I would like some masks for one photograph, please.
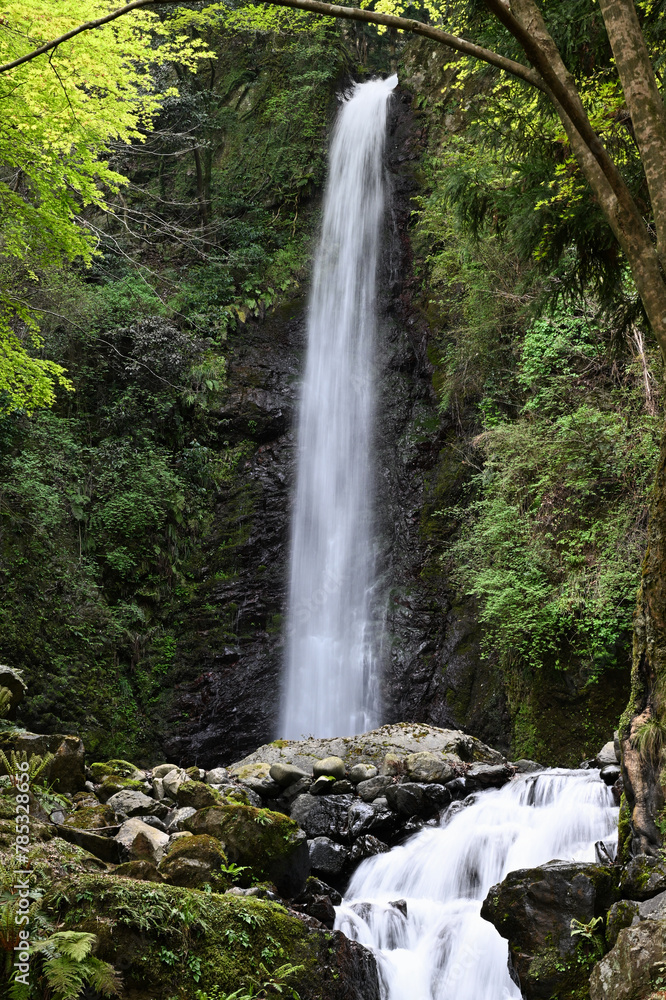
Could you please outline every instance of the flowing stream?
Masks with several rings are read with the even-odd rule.
[[[374,396],[373,378],[376,278],[385,196],[383,155],[388,101],[398,77],[356,85],[341,107],[332,142],[321,239],[315,263],[308,324],[307,362],[300,406],[297,484],[292,530],[286,676],[282,699],[280,734],[284,738],[346,736],[373,729],[379,722],[376,643],[370,600],[373,577],[373,446]]]
[[[556,769],[516,778],[500,790],[484,791],[446,808],[437,826],[427,828],[402,845],[361,863],[337,912],[336,928],[375,951],[379,963],[384,1000],[520,1000],[521,994],[507,972],[508,946],[492,925],[480,917],[480,906],[489,889],[513,870],[534,867],[555,859],[595,861],[595,841],[604,840],[612,848],[617,836],[617,811],[610,789],[600,780],[598,771],[569,771]],[[406,916],[392,901],[406,900]]]

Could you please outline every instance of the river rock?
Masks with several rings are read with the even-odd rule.
[[[359,763],[354,765],[350,770],[349,777],[352,783],[356,785],[360,783],[375,777],[378,773],[378,769],[373,765]]]
[[[540,771],[544,769],[539,763],[529,759],[520,759],[511,763],[510,766],[514,768],[516,773],[519,774],[532,773]]]
[[[196,810],[204,808],[208,806],[217,804],[220,800],[220,795],[211,786],[200,781],[189,780],[179,785],[176,792],[176,801],[179,807],[191,807]]]
[[[228,770],[223,767],[216,767],[206,772],[204,779],[207,784],[215,785],[216,784],[222,784],[228,782],[230,776]]]
[[[455,772],[449,761],[430,752],[425,751],[409,755],[406,759],[407,773],[412,781],[424,783],[435,782],[443,784],[454,777]]]
[[[607,765],[601,768],[600,775],[605,784],[611,786],[621,777],[621,770],[619,764],[613,764],[611,765]]]
[[[602,768],[608,765],[614,765],[619,763],[619,759],[616,753],[616,749],[614,740],[611,740],[601,749],[594,760],[594,767]]]
[[[350,853],[348,849],[325,836],[318,836],[308,841],[309,854],[312,871],[326,879],[330,878],[337,880],[344,872]]]
[[[482,906],[482,916],[493,924],[502,936],[508,939],[511,961],[526,1000],[547,1000],[572,994],[580,986],[580,969],[577,948],[581,941],[571,934],[572,918],[588,925],[595,917],[604,917],[617,895],[614,873],[609,868],[592,864],[564,862],[552,862],[538,868],[511,872],[504,881],[491,889]]]
[[[197,810],[194,807],[189,806],[179,808],[173,811],[168,818],[167,828],[169,833],[182,832],[184,822],[194,816]]]
[[[483,789],[493,787],[500,787],[505,784],[511,777],[512,771],[505,765],[491,765],[482,763],[473,765],[467,772],[466,777],[468,785],[473,785],[473,787]]]
[[[355,867],[359,863],[367,858],[372,857],[390,850],[389,846],[381,840],[371,834],[364,834],[355,840],[349,853],[349,862],[351,867]]]
[[[356,800],[350,807],[348,813],[349,834],[354,839],[366,833],[382,833],[388,835],[394,832],[397,827],[397,821],[393,812],[386,803],[379,801],[368,803]]]
[[[309,776],[304,770],[289,763],[278,761],[271,766],[269,773],[271,779],[283,788],[293,784],[301,779]]]
[[[161,831],[157,830],[135,817],[124,822],[115,837],[116,842],[124,846],[127,850],[131,859],[144,859],[158,865],[162,858],[170,837]]]
[[[388,804],[391,809],[403,816],[412,816],[417,815],[422,811],[424,800],[423,786],[413,782],[394,784],[387,787],[385,793]]]
[[[386,754],[381,762],[380,773],[385,776],[396,777],[401,777],[407,775],[407,762],[405,756],[393,751]]]
[[[180,786],[186,782],[192,781],[183,769],[177,768],[164,775],[162,779],[165,794],[176,800],[177,793]]]
[[[301,795],[308,793],[313,783],[312,779],[308,775],[282,790],[282,793],[279,798],[280,805],[289,811],[293,802]]]
[[[271,765],[279,761],[293,764],[309,773],[317,761],[333,756],[341,758],[348,769],[359,763],[379,767],[387,753],[394,753],[404,760],[411,754],[427,751],[468,762],[505,763],[505,759],[500,753],[461,731],[445,729],[420,723],[399,723],[384,726],[361,735],[346,738],[322,739],[313,738],[297,741],[278,741],[264,745],[230,768],[232,773],[242,766],[263,762]]]
[[[106,804],[117,816],[125,818],[142,815],[156,815],[162,818],[168,814],[168,807],[142,792],[123,790],[114,794],[107,800]]]
[[[275,799],[280,796],[281,790],[280,786],[274,781],[270,779],[250,778],[242,782],[243,786],[255,794],[261,799]]]
[[[331,776],[339,780],[345,778],[345,762],[340,757],[332,755],[314,763],[312,772],[315,779],[321,776]]]
[[[246,760],[230,766],[228,770],[231,777],[241,780],[245,780],[249,778],[255,778],[268,779],[270,776],[270,763],[264,760]]]
[[[423,790],[424,802],[424,807],[428,814],[439,811],[447,806],[451,801],[451,795],[447,788],[441,785],[432,783],[424,786]]]
[[[13,732],[0,732],[0,748],[9,756],[12,750],[19,754],[25,752],[29,757],[35,755],[43,757],[48,753],[54,754],[54,759],[42,773],[40,780],[52,784],[57,792],[73,793],[84,789],[86,781],[85,766],[85,750],[82,742],[77,736],[63,735],[42,735],[21,731]],[[0,763],[0,775],[7,772]]]
[[[393,784],[393,778],[383,775],[377,775],[377,776],[359,783],[356,787],[356,791],[363,801],[370,802],[385,792],[386,788]]]
[[[620,893],[623,898],[639,901],[647,900],[661,893],[666,891],[666,863],[654,857],[646,855],[638,855],[630,860],[622,869],[619,884]]]
[[[291,809],[291,818],[301,827],[305,830],[309,838],[321,836],[331,836],[339,840],[346,841],[348,836],[348,818],[349,808],[352,803],[352,796],[313,796],[309,794],[299,796],[293,803]]]
[[[331,793],[336,782],[336,778],[325,775],[320,775],[315,779],[310,787],[309,791],[311,795],[326,795]]]
[[[158,765],[152,769],[152,779],[162,779],[173,770],[179,770],[178,765],[174,764],[165,763]]]
[[[306,835],[291,819],[279,813],[250,806],[230,804],[210,807],[198,811],[183,824],[193,835],[208,834],[223,842],[229,861],[250,867],[257,877],[273,882],[283,896],[294,896],[303,890],[310,866]],[[314,798],[315,803],[323,800]]]
[[[629,927],[620,930],[614,948],[594,967],[590,980],[590,1000],[656,1000],[664,993],[655,989],[655,980],[663,978],[666,964],[666,919],[654,919],[640,921]]]
[[[10,694],[10,700],[5,712],[5,718],[11,721],[16,720],[16,712],[19,704],[23,701],[27,688],[20,672],[6,665],[0,665],[0,687],[7,689]]]
[[[352,782],[346,779],[336,780],[330,788],[329,794],[334,795],[351,794],[355,792],[355,788]]]
[[[219,883],[221,869],[227,865],[227,858],[218,839],[204,835],[180,839],[170,845],[167,854],[159,864],[159,872],[170,884],[190,888],[199,888],[206,883],[216,886],[216,879]]]

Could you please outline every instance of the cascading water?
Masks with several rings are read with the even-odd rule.
[[[383,155],[388,99],[398,80],[396,76],[357,85],[341,108],[332,143],[321,240],[315,263],[309,316],[307,363],[300,407],[297,488],[293,520],[287,643],[287,674],[283,693],[280,735],[289,738],[351,735],[371,729],[379,722],[375,639],[371,620],[370,593],[373,581],[372,504],[373,497],[372,440],[374,397],[372,372],[377,268],[385,188]]]
[[[520,1000],[521,993],[507,973],[508,946],[492,925],[480,917],[481,904],[491,886],[501,881],[511,870],[534,867],[555,859],[595,861],[595,841],[616,841],[618,812],[610,789],[599,779],[599,772],[554,770],[517,778],[500,790],[482,792],[463,803],[454,803],[444,812],[437,827],[428,828],[388,853],[366,860],[356,871],[336,918],[336,928],[375,951],[380,969],[384,1000]],[[405,899],[406,915],[390,902]]]

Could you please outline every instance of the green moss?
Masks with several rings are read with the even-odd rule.
[[[90,769],[92,773],[93,780],[98,783],[102,782],[105,776],[112,776],[122,778],[133,778],[138,769],[134,764],[124,760],[111,760],[106,762],[97,762],[90,765]]]
[[[625,863],[629,861],[631,857],[632,828],[631,823],[631,812],[628,805],[625,793],[623,792],[621,798],[618,825],[618,859],[621,863]]]

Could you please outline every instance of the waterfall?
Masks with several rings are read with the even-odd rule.
[[[379,722],[377,662],[370,596],[373,579],[373,548],[372,527],[373,481],[372,454],[374,409],[373,362],[376,280],[385,190],[383,155],[388,100],[398,77],[356,85],[341,107],[333,137],[320,243],[315,263],[308,322],[307,360],[299,414],[297,486],[293,518],[285,682],[282,700],[280,735],[287,738],[345,736],[373,729]]]
[[[373,950],[378,958],[384,1000],[520,1000],[521,994],[507,972],[508,946],[492,925],[480,917],[481,904],[489,889],[513,870],[538,866],[554,859],[595,861],[595,841],[617,839],[617,812],[610,789],[599,779],[599,772],[554,770],[517,778],[500,790],[485,791],[448,807],[435,827],[427,828],[400,847],[367,860],[357,869],[336,919],[336,927]],[[406,900],[406,916],[391,901]]]

